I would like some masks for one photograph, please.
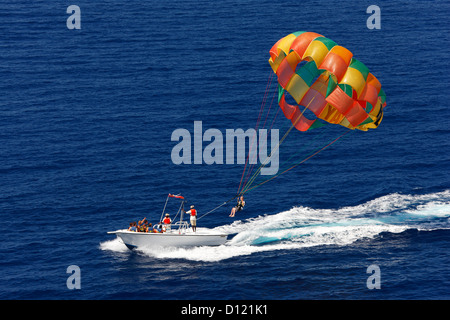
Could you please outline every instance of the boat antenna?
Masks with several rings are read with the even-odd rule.
[[[171,194],[169,194],[166,199],[164,207],[159,221],[162,221],[164,213],[165,213],[165,210],[169,199],[169,195]]]
[[[185,201],[183,198],[181,206],[180,219],[180,224],[181,226],[181,222],[183,221],[183,213],[185,212],[184,209],[184,205]]]

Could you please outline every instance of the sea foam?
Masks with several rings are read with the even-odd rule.
[[[140,253],[159,259],[185,259],[195,261],[213,262],[267,251],[299,249],[309,247],[323,245],[333,245],[346,246],[362,239],[373,239],[382,232],[399,233],[409,229],[427,230],[450,228],[450,191],[423,195],[410,195],[392,194],[380,197],[357,206],[335,209],[316,209],[299,206],[277,214],[263,215],[253,218],[235,221],[227,225],[217,226],[214,230],[234,235],[225,245],[213,247],[175,248],[152,248],[138,249]],[[121,241],[117,240],[107,241],[100,244],[101,250],[123,251],[127,250],[125,246]]]

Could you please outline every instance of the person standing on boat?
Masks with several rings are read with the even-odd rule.
[[[170,216],[167,212],[165,215],[165,219],[164,217],[163,222],[165,224],[171,224],[171,221]]]
[[[165,218],[163,220],[164,226],[163,230],[171,230],[171,221],[170,216],[167,212],[165,215]]]
[[[190,208],[190,210],[186,212],[186,213],[190,215],[190,222],[194,233],[195,231],[196,233],[196,220],[197,212],[195,208],[194,210],[194,205],[191,205]]]

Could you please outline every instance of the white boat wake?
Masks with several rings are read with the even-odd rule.
[[[353,207],[346,207],[335,210],[329,209],[315,209],[304,207],[295,207],[290,210],[271,215],[264,215],[249,219],[238,221],[211,229],[217,232],[235,235],[224,245],[213,247],[202,246],[190,248],[160,248],[138,249],[143,254],[160,259],[185,259],[195,261],[213,262],[266,251],[299,249],[309,247],[324,245],[346,246],[363,239],[373,239],[382,232],[399,233],[409,229],[417,229],[421,231],[427,231],[439,229],[450,229],[450,190],[442,192],[423,195],[410,195],[390,194]],[[129,250],[120,240],[116,239],[100,243],[100,249],[121,252]]]

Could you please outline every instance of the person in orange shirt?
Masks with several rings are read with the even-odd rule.
[[[190,210],[185,213],[190,214],[190,222],[194,233],[195,231],[196,233],[196,220],[197,212],[195,208],[194,210],[194,205],[191,205],[190,208]]]
[[[163,230],[167,230],[166,231],[171,229],[171,221],[170,216],[167,212],[165,215],[165,218],[163,220],[164,225],[165,225],[163,229]]]

